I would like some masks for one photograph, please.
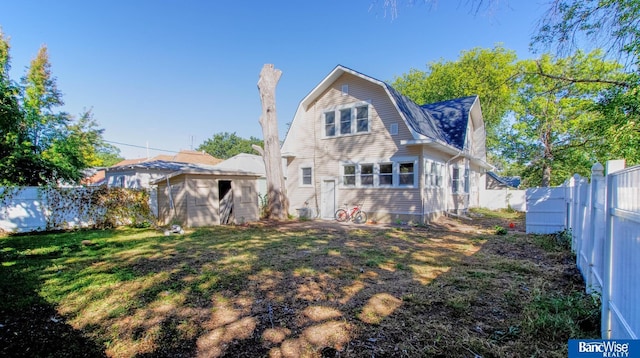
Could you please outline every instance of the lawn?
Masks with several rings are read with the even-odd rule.
[[[169,237],[150,229],[124,229],[0,237],[0,356],[220,357],[381,357],[452,356],[459,357],[566,356],[567,338],[599,336],[599,308],[597,300],[582,293],[585,289],[571,254],[562,244],[561,237],[525,235],[522,230],[522,215],[488,212],[471,222],[446,219],[424,227],[368,225],[350,225],[309,221],[200,229]],[[510,221],[516,226],[505,235],[496,235],[496,225],[508,228]]]

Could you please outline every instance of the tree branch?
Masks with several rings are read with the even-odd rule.
[[[628,82],[624,81],[620,81],[603,79],[593,79],[575,78],[571,77],[554,75],[545,73],[539,61],[536,61],[536,63],[538,70],[537,74],[551,79],[575,83],[591,83],[608,84],[626,88],[631,88],[632,84]]]

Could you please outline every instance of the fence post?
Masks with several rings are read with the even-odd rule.
[[[573,210],[574,194],[575,178],[571,177],[563,183],[565,194],[565,201],[566,213],[564,229],[566,230],[570,229],[573,225],[573,218],[574,214]],[[574,253],[576,244],[575,239],[572,235],[571,249]]]
[[[602,273],[593,271],[601,269],[600,265],[596,265],[596,261],[601,264],[603,251],[600,244],[603,236],[602,224],[605,218],[598,215],[600,207],[599,200],[600,192],[604,190],[602,183],[604,183],[604,168],[601,163],[596,162],[591,169],[591,177],[589,201],[587,208],[587,214],[589,218],[587,228],[583,234],[587,235],[585,242],[586,246],[585,251],[586,256],[585,269],[587,271],[585,275],[586,292],[590,294],[596,291],[601,294],[601,282],[598,281],[602,278]],[[598,287],[594,287],[594,280],[598,283]],[[594,275],[598,275],[597,280]]]

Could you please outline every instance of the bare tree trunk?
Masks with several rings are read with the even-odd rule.
[[[275,69],[273,64],[265,64],[261,70],[258,85],[262,106],[262,112],[259,122],[263,128],[264,146],[264,151],[263,155],[265,166],[268,190],[267,215],[269,219],[283,220],[287,218],[289,206],[288,199],[286,194],[279,139],[278,134],[275,98],[275,89],[282,73],[282,71]]]

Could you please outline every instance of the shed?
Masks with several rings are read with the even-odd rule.
[[[258,183],[258,193],[261,197],[266,198],[267,193],[266,172],[263,156],[245,153],[240,153],[218,164],[214,165],[215,168],[230,171],[247,171],[259,174]]]
[[[239,170],[233,171],[217,169],[207,166],[207,168],[190,167],[170,174],[151,183],[158,186],[158,218],[161,224],[165,225],[177,223],[187,227],[198,227],[225,224],[240,224],[259,220],[259,203],[257,181],[261,174]]]

